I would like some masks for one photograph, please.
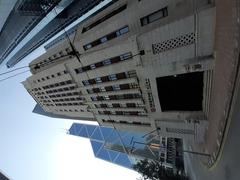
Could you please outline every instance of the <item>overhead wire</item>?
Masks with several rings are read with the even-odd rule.
[[[30,71],[31,70],[27,70],[13,75],[11,76],[5,77],[7,78],[0,79],[0,82],[2,82],[14,77],[18,76],[25,73]]]

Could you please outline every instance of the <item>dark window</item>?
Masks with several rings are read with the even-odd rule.
[[[100,44],[104,43],[117,37],[125,34],[128,32],[129,32],[129,27],[127,26],[124,27],[114,32],[107,34],[107,35],[100,38],[94,41],[83,46],[84,50],[87,50]]]
[[[122,84],[120,85],[119,85],[121,90],[127,89],[131,89],[130,88],[129,84]]]
[[[115,108],[121,107],[120,106],[120,104],[118,103],[114,103],[111,105]]]
[[[82,80],[83,85],[85,86],[90,85],[89,81],[88,80],[84,80],[83,82]]]
[[[103,76],[105,77],[101,77],[102,82],[108,82],[109,80],[108,76]]]
[[[97,96],[97,100],[99,101],[104,100],[104,97],[100,96]]]
[[[109,95],[110,100],[114,100],[118,99],[116,95]]]
[[[123,115],[123,112],[121,111],[116,111],[116,114],[119,115]],[[121,121],[120,120],[120,122],[121,122]]]
[[[92,68],[89,66],[84,66],[86,67],[82,67],[82,71],[84,71],[82,72],[90,70]]]
[[[125,54],[124,54],[120,56],[121,61],[126,60],[130,58],[132,58],[132,54],[130,52]]]
[[[107,59],[97,63],[89,65],[90,66],[87,66],[75,69],[75,71],[77,74],[87,71],[91,70],[104,66],[120,62],[121,61],[129,59],[133,56],[132,55],[129,51],[128,53],[123,54],[119,56],[113,57],[109,59]]]
[[[83,72],[82,68],[77,68],[79,69],[75,69],[76,74],[82,73]]]
[[[119,8],[115,10],[114,10],[110,13],[106,15],[100,19],[96,21],[88,26],[83,28],[82,33],[83,33],[91,29],[101,23],[105,21],[110,18],[126,9],[127,5],[124,5]]]
[[[108,115],[112,113],[109,111],[103,111],[104,114],[108,114]]]
[[[107,108],[107,104],[100,104],[100,107],[103,108]]]
[[[96,84],[96,83],[95,79],[92,79],[88,80],[89,84]]]
[[[112,91],[113,90],[112,86],[109,86],[105,87],[106,91]]]
[[[95,64],[96,69],[97,68],[103,66],[103,63],[101,62],[99,62]]]
[[[97,101],[97,97],[93,96],[95,97],[91,97],[92,102],[93,101]]]
[[[113,85],[112,88],[114,91],[117,91],[121,89],[119,85]]]
[[[143,26],[144,26],[158,20],[167,16],[168,16],[168,10],[166,6],[165,8],[161,9],[150,14],[140,19],[142,27]]]
[[[136,107],[136,104],[134,103],[126,103],[126,106],[129,107]]]
[[[125,79],[126,77],[126,73],[124,73],[126,72],[117,74],[116,73],[117,79]]]
[[[111,64],[111,60],[109,59],[105,60],[103,62],[104,67],[106,65],[110,65]]]
[[[111,64],[118,63],[120,61],[120,57],[118,56],[119,57],[115,57],[111,59]]]
[[[92,89],[94,93],[96,93],[100,92],[100,89],[98,88],[94,88]]]
[[[203,72],[193,72],[195,73],[179,74],[181,75],[172,76],[160,77],[156,79],[159,99],[161,106],[162,111],[200,111],[202,110],[203,92]]]

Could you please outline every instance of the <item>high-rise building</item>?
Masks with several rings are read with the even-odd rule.
[[[0,172],[0,180],[10,180],[7,176]]]
[[[142,133],[119,131],[113,128],[93,125],[74,123],[71,127],[68,132],[69,134],[82,137],[89,138],[90,140],[95,157],[105,160],[109,162],[123,166],[132,169],[135,164],[140,160],[144,159],[148,159],[157,162],[161,162],[162,166],[174,170],[183,168],[183,158],[182,154],[179,150],[182,146],[182,144],[174,144],[175,142],[179,142],[179,139],[168,138],[156,136],[151,135],[153,134],[146,135]]]
[[[46,112],[78,118],[85,117],[91,118],[104,126],[113,126],[119,130],[146,132],[154,131],[164,137],[182,138],[186,140],[199,142],[203,140],[204,130],[207,123],[211,91],[211,86],[214,63],[214,39],[215,7],[207,0],[169,0],[161,1],[157,0],[145,1],[120,0],[83,23],[79,27],[72,44],[67,39],[52,47],[44,54],[30,63],[30,68],[33,75],[24,82],[25,87]]]
[[[82,16],[102,2],[102,0],[71,0],[71,2],[68,0],[63,0],[60,2],[68,2],[67,6],[63,5],[65,8],[52,20],[43,28],[33,37],[20,48],[18,52],[17,52],[8,60],[7,64],[6,64],[8,68],[12,67],[22,60],[25,57],[36,49],[43,44],[52,38],[58,33]],[[69,35],[70,35],[74,33],[79,25],[79,23],[77,23],[70,29],[65,32]],[[62,36],[58,38],[53,42],[46,45],[47,48],[51,47],[52,43],[53,43],[61,39],[64,35],[62,35]],[[112,4],[112,3],[117,0],[113,0],[108,4]]]
[[[59,0],[48,0],[50,1],[42,0],[37,0],[39,1],[31,0],[18,0],[13,7],[8,15],[8,16],[4,24],[0,30],[0,40],[1,44],[0,49],[0,65],[5,59],[13,50],[28,34],[53,8],[61,1]]]

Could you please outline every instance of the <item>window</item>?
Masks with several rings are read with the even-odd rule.
[[[116,115],[123,115],[123,112],[121,111],[116,111]],[[122,122],[124,121],[119,121]],[[125,122],[126,122],[126,121],[125,120]]]
[[[106,66],[111,64],[118,63],[118,62],[126,60],[131,58],[132,56],[133,55],[129,52],[124,54],[123,54],[119,56],[113,57],[109,59],[104,60],[94,64],[88,65],[90,66],[86,66],[79,68],[75,69],[76,74],[78,74],[86,71],[95,69],[99,67]]]
[[[113,91],[113,90],[112,86],[109,86],[105,87],[106,91]]]
[[[110,97],[107,95],[105,95],[104,98],[104,100],[110,100]]]
[[[100,39],[101,43],[107,42],[107,37],[103,37]]]
[[[116,32],[116,35],[119,36],[120,36],[128,32],[129,32],[129,27],[127,26],[123,28]]]
[[[99,63],[95,63],[96,68],[103,66],[103,63],[101,62],[97,62]]]
[[[110,13],[104,16],[100,19],[99,19],[93,23],[88,26],[83,28],[82,33],[84,33],[89,30],[101,23],[107,20],[117,14],[121,12],[127,8],[127,5],[124,5],[119,8],[115,10],[114,10]]]
[[[97,104],[95,104],[96,109],[97,108],[101,108],[101,105]]]
[[[91,69],[95,69],[96,68],[95,64],[91,64],[90,67]]]
[[[126,60],[132,57],[132,55],[129,51],[129,53],[124,54],[120,56],[121,61]]]
[[[79,69],[75,69],[76,74],[82,73],[83,72],[82,68],[77,68]]]
[[[129,107],[136,107],[136,104],[134,103],[126,103],[126,106]]]
[[[118,103],[114,103],[111,105],[115,108],[121,107],[120,106],[120,104]]]
[[[117,78],[116,74],[113,74],[108,76],[111,81],[116,80],[117,80]]]
[[[112,87],[114,91],[120,90],[120,86],[118,85],[113,85]]]
[[[91,69],[91,67],[89,66],[84,66],[86,67],[82,67],[82,71],[87,71]]]
[[[96,77],[98,78],[95,78],[96,83],[102,83],[102,81],[100,77]]]
[[[103,65],[110,65],[111,64],[111,60],[109,59],[103,61]]]
[[[105,87],[100,87],[99,90],[101,92],[106,92],[106,91]]]
[[[103,108],[107,108],[107,104],[100,104],[100,107]]]
[[[93,47],[92,46],[91,44],[86,44],[88,45],[83,46],[85,50],[87,50]]]
[[[120,86],[119,84],[119,89],[123,90],[126,89],[130,89],[130,88],[129,84],[121,84]]]
[[[127,26],[124,27],[114,32],[108,34],[94,41],[83,46],[83,47],[85,51],[91,48],[99,45],[115,38],[125,34],[128,32],[129,32],[129,27]]]
[[[88,94],[94,93],[92,89],[87,89]]]
[[[97,101],[98,100],[96,96],[92,97],[91,98],[92,101]]]
[[[85,86],[90,85],[89,81],[88,80],[84,80],[83,82],[82,80],[83,85]]]
[[[165,8],[161,9],[146,16],[140,19],[141,23],[141,26],[144,26],[158,20],[167,16],[168,16],[168,10],[166,6]]]

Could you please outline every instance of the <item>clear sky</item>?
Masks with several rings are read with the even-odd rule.
[[[81,180],[85,179],[90,180],[94,179],[105,180],[134,180],[140,175],[133,171],[110,163],[99,159],[95,158],[89,140],[83,138],[71,136],[66,134],[66,129],[69,129],[72,123],[77,121],[50,118],[32,113],[32,111],[36,103],[24,88],[21,82],[25,80],[31,73],[25,73],[0,83],[0,98],[1,96],[0,107],[0,169],[5,173],[13,180]],[[43,52],[43,48],[39,48],[26,58],[14,68],[25,66],[31,61]],[[0,73],[7,71],[6,67],[2,65],[0,68]],[[0,77],[2,79],[17,72],[11,74]],[[87,122],[81,121],[81,123],[89,123]],[[18,72],[26,71],[23,69]]]

